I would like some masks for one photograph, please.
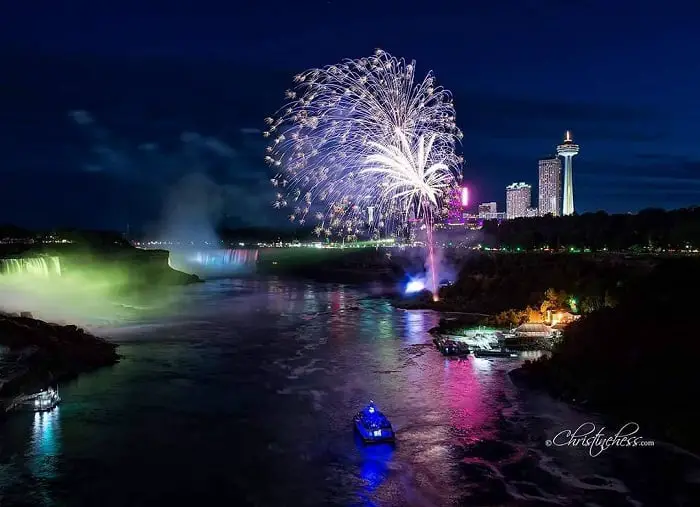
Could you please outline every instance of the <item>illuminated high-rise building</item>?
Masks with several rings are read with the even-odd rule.
[[[573,182],[572,161],[573,157],[579,153],[579,146],[574,143],[570,131],[566,131],[566,135],[563,144],[557,146],[557,154],[564,158],[564,171],[563,198],[562,215],[570,215],[574,213],[573,186]]]
[[[467,186],[460,186],[453,190],[448,203],[448,212],[447,223],[453,225],[464,224],[464,214],[469,202],[469,192]]]
[[[521,182],[518,183],[514,183],[506,187],[506,218],[510,219],[528,216],[528,210],[531,206],[531,185]]]
[[[561,161],[556,157],[539,160],[539,177],[538,184],[539,188],[538,203],[539,214],[542,216],[549,214],[558,217],[561,213],[562,183],[562,170]]]

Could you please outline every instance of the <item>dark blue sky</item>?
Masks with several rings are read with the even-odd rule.
[[[507,0],[501,1],[303,1],[120,1],[108,6],[96,2],[39,0],[6,6],[0,19],[0,111],[0,169],[4,174],[0,220],[35,225],[69,225],[115,227],[157,221],[167,194],[187,173],[204,172],[219,186],[214,214],[224,213],[233,224],[272,225],[279,219],[269,206],[271,195],[258,132],[263,118],[282,105],[282,95],[296,71],[370,54],[376,46],[416,62],[421,73],[433,69],[440,83],[454,92],[458,121],[464,133],[465,176],[478,200],[504,200],[504,185],[516,180],[536,183],[537,158],[550,152],[569,128],[582,149],[574,164],[576,210],[623,212],[653,206],[672,208],[700,203],[700,145],[698,141],[700,64],[698,57],[700,4],[696,2]],[[95,122],[81,125],[67,114],[72,110],[87,110]]]

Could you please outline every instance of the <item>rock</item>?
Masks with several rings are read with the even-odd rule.
[[[119,359],[115,345],[103,339],[90,334],[74,325],[64,326],[48,323],[24,315],[29,312],[23,312],[21,317],[14,317],[6,314],[0,315],[0,344],[18,355],[17,369],[19,373],[10,377],[5,377],[0,384],[0,406],[8,398],[20,393],[34,392],[45,388],[50,384],[71,379],[82,373],[101,367],[115,364]],[[32,354],[21,354],[27,350],[32,350]]]

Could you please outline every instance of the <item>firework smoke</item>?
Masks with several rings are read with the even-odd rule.
[[[288,102],[275,118],[266,118],[267,130],[262,134],[271,139],[265,159],[268,164],[279,171],[271,181],[278,191],[273,207],[286,210],[291,221],[302,225],[310,219],[315,221],[315,233],[326,236],[336,235],[351,241],[359,236],[388,237],[401,232],[409,220],[421,219],[427,228],[429,257],[433,257],[432,227],[436,216],[446,213],[445,199],[458,182],[461,159],[454,150],[462,135],[456,124],[454,107],[450,92],[436,85],[430,72],[422,81],[416,80],[415,63],[397,59],[378,49],[374,56],[355,60],[346,60],[336,65],[305,71],[295,77],[296,88],[286,91]],[[433,272],[432,289],[437,288]]]

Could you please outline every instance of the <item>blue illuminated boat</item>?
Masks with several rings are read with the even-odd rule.
[[[354,416],[354,424],[355,428],[365,443],[384,442],[393,442],[396,438],[391,424],[384,414],[378,410],[371,400],[368,406]]]

